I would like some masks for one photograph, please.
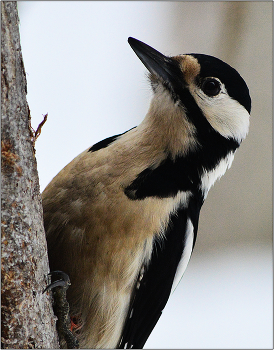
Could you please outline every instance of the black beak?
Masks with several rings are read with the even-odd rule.
[[[149,71],[151,73],[159,77],[163,82],[163,83],[167,83],[173,87],[178,84],[181,73],[177,62],[173,59],[164,55],[158,51],[146,44],[136,39],[129,37],[128,42],[134,51],[145,66]]]

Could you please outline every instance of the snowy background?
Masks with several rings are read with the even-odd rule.
[[[219,57],[237,69],[247,82],[252,96],[252,109],[250,133],[238,151],[232,167],[210,192],[201,213],[197,243],[184,277],[167,304],[162,316],[146,344],[145,348],[224,349],[272,349],[272,228],[272,164],[272,2],[126,2],[72,1],[66,2],[20,1],[18,4],[22,50],[28,84],[28,100],[34,129],[42,120],[44,114],[48,113],[48,119],[36,144],[36,151],[41,191],[66,164],[86,148],[106,137],[123,132],[140,123],[144,117],[149,105],[150,92],[145,68],[127,43],[127,37],[132,36],[143,41],[165,54],[170,55],[195,52],[208,54]]]

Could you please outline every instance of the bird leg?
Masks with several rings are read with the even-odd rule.
[[[49,284],[44,291],[53,290],[53,296],[54,300],[53,307],[54,312],[58,319],[56,325],[57,330],[60,344],[61,348],[74,349],[79,349],[79,343],[76,337],[71,331],[71,322],[69,314],[69,304],[66,298],[66,291],[70,285],[70,281],[69,276],[65,273],[61,271],[53,271],[48,275],[57,279]]]

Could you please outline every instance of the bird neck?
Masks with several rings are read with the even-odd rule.
[[[174,102],[169,92],[160,86],[156,90],[151,102],[148,112],[145,118],[138,128],[144,139],[153,140],[153,147],[163,150],[167,153],[174,159],[180,155],[185,155],[196,148],[197,144],[196,137],[195,139],[196,130],[195,126],[190,122],[183,107],[178,103]]]

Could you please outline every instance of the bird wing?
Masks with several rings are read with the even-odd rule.
[[[188,208],[182,208],[170,217],[170,221],[167,229],[165,233],[165,238],[156,240],[154,242],[152,255],[150,261],[141,273],[135,287],[135,291],[131,302],[119,345],[119,348],[142,348],[156,324],[167,302],[176,276],[176,280],[180,280],[178,273],[182,275],[189,259],[183,265],[182,263],[186,255],[190,256],[194,246],[196,237],[200,205],[196,202],[192,200]],[[188,238],[192,236],[191,245]]]

